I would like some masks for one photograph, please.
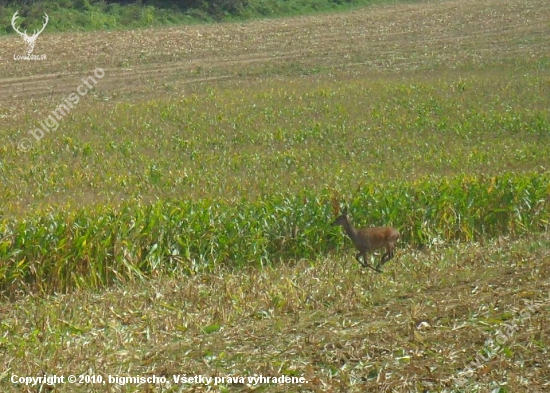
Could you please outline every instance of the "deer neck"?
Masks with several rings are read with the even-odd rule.
[[[346,233],[354,243],[356,243],[358,239],[358,233],[356,229],[353,225],[348,219],[344,224],[343,226],[344,230]]]

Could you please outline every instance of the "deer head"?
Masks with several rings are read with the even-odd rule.
[[[36,40],[45,28],[48,22],[49,18],[46,13],[44,17],[45,20],[41,29],[38,31],[35,30],[32,36],[27,35],[26,30],[22,32],[16,26],[15,22],[18,17],[18,12],[15,12],[12,18],[12,26],[17,33],[22,37],[25,43],[27,50],[27,55],[31,55],[33,51]]]
[[[348,223],[348,212],[347,205],[342,212],[341,215],[336,218],[331,224],[331,226],[344,225]]]

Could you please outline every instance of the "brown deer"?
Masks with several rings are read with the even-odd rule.
[[[332,226],[340,225],[352,241],[356,248],[359,252],[356,256],[356,260],[364,267],[368,267],[378,272],[381,272],[380,268],[394,256],[394,249],[398,240],[400,235],[398,231],[391,227],[376,227],[356,229],[351,223],[346,206],[341,215],[332,222]],[[367,262],[367,254],[381,248],[385,248],[386,252],[378,265],[374,267]],[[359,260],[361,256],[363,261]]]

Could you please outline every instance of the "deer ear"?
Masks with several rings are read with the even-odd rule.
[[[337,198],[336,197],[332,197],[331,200],[331,205],[333,213],[335,217],[339,215],[340,211],[340,204]]]

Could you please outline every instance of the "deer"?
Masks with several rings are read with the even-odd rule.
[[[330,226],[342,226],[345,232],[352,241],[356,249],[359,251],[356,256],[356,260],[364,267],[370,268],[374,270],[378,273],[382,273],[381,267],[394,257],[394,250],[400,234],[397,230],[392,227],[387,226],[379,227],[367,227],[359,229],[355,228],[350,220],[346,206],[340,216],[335,219]],[[374,267],[367,262],[367,253],[371,252],[385,247],[386,251],[382,257],[380,262]]]
[[[12,18],[12,26],[17,33],[22,37],[26,45],[27,49],[27,55],[30,56],[33,52],[36,41],[38,37],[44,30],[47,24],[48,24],[49,18],[46,13],[44,17],[45,20],[42,27],[39,31],[34,30],[34,32],[32,36],[27,35],[27,31],[25,29],[23,32],[18,29],[15,23],[18,18],[18,12],[15,12]]]

